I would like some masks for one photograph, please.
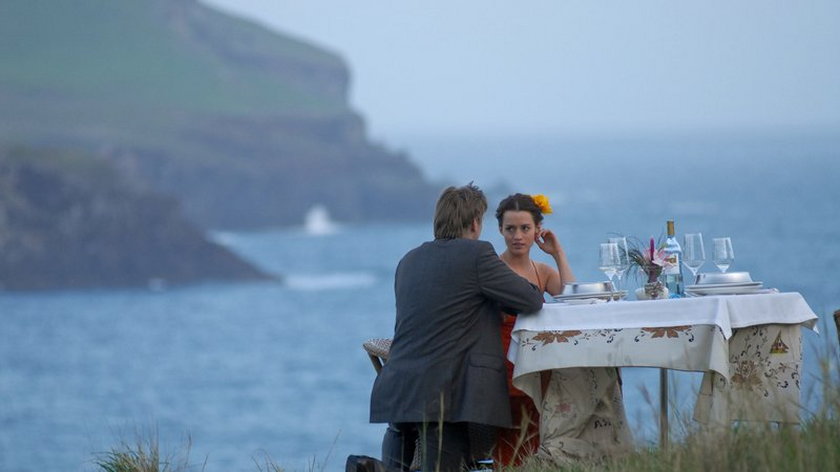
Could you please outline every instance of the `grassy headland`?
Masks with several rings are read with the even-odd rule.
[[[208,228],[246,228],[300,224],[309,208],[321,204],[336,218],[346,221],[418,219],[427,217],[438,190],[425,181],[420,170],[404,156],[367,140],[364,119],[347,103],[351,72],[340,55],[216,10],[194,0],[4,0],[0,6],[0,144],[83,149],[112,159],[126,178],[177,198],[190,219]]]

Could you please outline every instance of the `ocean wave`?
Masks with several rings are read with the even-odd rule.
[[[294,274],[284,275],[284,281],[286,286],[294,290],[313,291],[317,290],[322,291],[328,289],[345,289],[367,287],[373,286],[378,280],[375,274],[367,272],[343,272],[341,273],[313,274]]]
[[[304,227],[305,233],[315,236],[323,236],[335,234],[338,231],[339,227],[336,223],[331,220],[329,212],[326,206],[318,204],[312,207],[305,216]]]
[[[217,244],[228,247],[233,245],[239,240],[237,232],[218,230],[210,230],[205,234],[208,240]]]

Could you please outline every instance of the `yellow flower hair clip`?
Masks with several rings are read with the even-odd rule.
[[[546,214],[551,214],[553,211],[549,203],[549,199],[544,195],[538,194],[531,197],[536,206],[540,209],[541,213]]]

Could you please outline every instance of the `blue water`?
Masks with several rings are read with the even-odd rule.
[[[285,275],[284,283],[207,284],[161,291],[138,290],[0,294],[0,471],[96,471],[93,458],[124,441],[132,444],[156,431],[163,452],[177,454],[191,440],[190,462],[209,471],[257,471],[267,458],[288,470],[343,470],[344,458],[351,453],[378,455],[382,426],[367,424],[368,398],[374,372],[360,345],[367,337],[390,336],[393,324],[393,269],[403,253],[431,236],[431,223],[342,226],[333,234],[315,237],[298,228],[246,233],[215,233],[217,239],[269,271]],[[702,231],[708,240],[717,235],[732,236],[736,258],[732,270],[748,270],[767,285],[801,293],[823,319],[839,308],[840,175],[840,139],[812,137],[586,141],[530,140],[415,140],[408,149],[433,180],[474,181],[489,191],[505,180],[511,190],[549,194],[556,212],[545,223],[559,234],[579,280],[602,280],[596,266],[597,244],[615,231],[644,238],[662,233],[665,219],[676,218],[678,233]],[[625,369],[625,390],[630,419],[641,441],[655,439],[656,426],[642,389],[657,392],[657,370]],[[818,350],[837,337],[830,324],[823,324],[821,336],[805,331],[807,373],[802,381],[805,401],[815,402]],[[671,375],[682,414],[689,410],[698,375],[679,373]],[[483,236],[502,250],[502,241],[489,220]]]

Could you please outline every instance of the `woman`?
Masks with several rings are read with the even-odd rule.
[[[514,425],[521,425],[520,429],[500,430],[495,457],[496,461],[505,465],[521,463],[524,458],[539,451],[540,457],[561,465],[632,451],[632,436],[627,425],[618,371],[614,368],[569,368],[541,372],[542,404],[536,407],[528,395],[512,386],[513,365],[507,361],[509,394]],[[542,227],[543,214],[552,213],[546,197],[539,195],[533,196],[514,194],[500,202],[496,215],[507,248],[500,257],[513,270],[545,292],[554,295],[561,293],[565,284],[575,280],[564,252],[555,235]],[[530,248],[535,243],[542,250],[553,257],[558,270],[530,260]],[[511,334],[516,318],[503,313],[502,340],[505,351],[509,348]]]
[[[542,291],[554,295],[560,294],[566,283],[575,280],[563,249],[554,233],[542,227],[543,215],[551,213],[548,199],[541,195],[532,196],[518,193],[509,196],[500,202],[496,212],[500,232],[505,239],[506,249],[500,257],[512,270],[535,285]],[[507,376],[514,428],[500,430],[496,448],[496,461],[506,465],[518,464],[526,457],[534,454],[539,446],[539,413],[530,397],[512,385],[513,364],[506,360]],[[504,313],[501,333],[504,352],[508,350],[516,317]],[[534,243],[544,252],[553,257],[557,270],[546,264],[533,261],[530,257],[530,251]],[[544,386],[548,381],[548,374],[543,379]]]

